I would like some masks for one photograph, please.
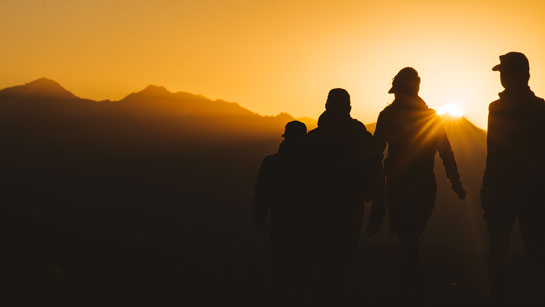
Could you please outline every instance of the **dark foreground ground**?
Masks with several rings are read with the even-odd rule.
[[[240,305],[267,306],[270,299],[268,279],[270,275],[268,249],[258,249],[251,240],[233,242],[186,240],[163,242],[149,238],[130,240],[104,236],[87,229],[70,228],[57,221],[37,216],[23,211],[3,210],[0,218],[2,250],[1,255],[2,306],[24,305],[29,306],[59,305],[68,306],[127,306],[142,305],[151,306]],[[489,299],[486,286],[486,261],[484,256],[461,253],[424,242],[422,252],[427,282],[427,295],[421,302],[430,306],[487,305]],[[361,240],[351,282],[347,290],[352,306],[399,306],[408,303],[399,297],[398,260],[398,250],[394,240]],[[528,260],[520,252],[510,255],[507,302],[514,305],[543,303],[543,296]]]

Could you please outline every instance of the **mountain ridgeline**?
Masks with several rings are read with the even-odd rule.
[[[27,84],[0,90],[0,144],[2,200],[0,219],[2,238],[14,253],[10,261],[36,264],[25,276],[32,279],[39,271],[47,275],[52,265],[61,265],[82,280],[98,280],[113,269],[126,274],[112,280],[112,288],[117,285],[115,281],[133,278],[147,284],[142,278],[173,271],[165,266],[182,261],[181,268],[174,272],[187,277],[188,287],[196,291],[210,287],[210,280],[216,280],[218,291],[234,291],[247,286],[231,283],[240,273],[248,278],[248,263],[256,260],[249,255],[256,236],[251,217],[250,202],[257,173],[262,159],[277,150],[285,124],[295,118],[284,113],[274,117],[258,115],[236,104],[181,92],[172,93],[162,87],[149,86],[118,101],[95,101],[77,97],[52,80],[40,79]],[[460,253],[482,254],[486,247],[484,226],[479,200],[479,193],[486,156],[486,132],[476,127],[464,118],[444,118],[444,123],[455,154],[462,181],[469,194],[464,202],[457,200],[446,178],[442,164],[438,160],[435,167],[438,186],[437,204],[423,237],[423,246],[438,246],[454,257]],[[111,241],[142,245],[150,244],[167,250],[170,243],[180,247],[168,251],[169,255],[176,254],[177,260],[167,261],[155,251],[149,257],[157,262],[135,273],[128,259],[135,258],[133,265],[141,267],[144,256],[125,254],[105,243]],[[395,245],[386,223],[380,236],[363,245],[378,244]],[[317,121],[304,118],[311,130]],[[112,261],[111,254],[124,255]],[[376,259],[388,260],[381,253]],[[13,271],[13,276],[21,275],[20,271]]]
[[[1,175],[7,202],[2,202],[5,208],[30,208],[44,214],[51,214],[64,223],[72,223],[104,233],[139,237],[174,235],[178,240],[185,230],[193,231],[201,227],[188,227],[187,222],[201,225],[204,232],[213,231],[211,220],[221,224],[226,223],[226,218],[233,218],[239,235],[251,231],[249,203],[258,167],[263,157],[276,151],[285,124],[294,118],[284,112],[274,117],[260,116],[236,104],[181,92],[173,94],[163,87],[149,86],[118,101],[94,101],[77,97],[52,80],[40,79],[27,84],[0,90],[0,116],[3,170]],[[477,128],[464,118],[458,119],[445,118],[445,125],[453,146],[463,180],[470,193],[466,205],[449,205],[457,202],[443,179],[442,167],[438,167],[439,206],[445,206],[445,212],[465,210],[475,211],[485,155],[485,132]],[[157,229],[147,232],[139,227],[119,227],[121,220],[148,216],[154,212],[171,219],[178,214],[189,220],[169,223],[159,222],[164,227],[174,227],[173,232],[157,233]],[[83,221],[94,214],[77,214],[80,207],[95,212],[106,209],[111,213],[97,218],[111,221],[98,223],[94,219]],[[459,218],[445,217],[448,222],[462,221],[464,213],[459,212]],[[301,119],[313,126],[312,118]],[[124,229],[120,233],[111,227]],[[438,216],[443,210],[436,210]],[[67,216],[71,211],[75,216]]]
[[[286,114],[270,117],[259,116],[235,104],[186,93],[172,93],[161,87],[150,86],[119,101],[94,101],[77,97],[52,80],[40,79],[28,84],[0,90],[0,132],[2,167],[1,177],[4,197],[1,207],[16,210],[29,210],[38,216],[48,216],[69,227],[76,227],[109,236],[120,236],[136,239],[148,238],[179,241],[185,239],[184,233],[201,229],[203,235],[209,232],[208,222],[223,216],[223,212],[236,212],[245,216],[241,220],[249,224],[248,201],[251,188],[262,157],[276,150],[285,123],[294,119]],[[201,226],[189,227],[187,221]]]

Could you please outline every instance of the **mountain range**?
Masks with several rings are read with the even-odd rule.
[[[4,182],[14,194],[4,206],[19,208],[28,206],[44,211],[44,203],[52,202],[45,211],[52,212],[56,208],[138,208],[146,209],[150,204],[158,208],[170,202],[173,207],[210,207],[217,211],[238,212],[248,210],[253,184],[260,162],[263,157],[276,151],[284,125],[295,118],[285,113],[274,116],[261,116],[236,104],[182,92],[172,93],[163,87],[151,85],[118,101],[95,101],[77,97],[53,80],[42,78],[24,85],[11,87],[0,91],[0,139],[3,143],[2,158],[5,163]],[[457,119],[446,117],[444,123],[457,159],[462,179],[469,193],[467,202],[459,203],[449,191],[442,167],[436,167],[439,186],[439,201],[437,215],[444,215],[438,227],[464,220],[465,215],[478,210],[478,192],[484,165],[486,133],[464,118]],[[309,130],[316,126],[316,121],[308,117],[300,119],[309,125]],[[372,122],[368,127],[372,132],[375,126]],[[225,205],[230,204],[238,208],[230,208]],[[460,218],[449,218],[453,214]]]
[[[151,246],[179,246],[173,252],[183,264],[177,272],[195,289],[201,289],[194,284],[200,280],[205,290],[211,278],[218,283],[218,292],[240,274],[251,274],[247,265],[256,261],[252,248],[256,235],[251,216],[250,203],[257,174],[262,158],[277,151],[285,124],[294,119],[291,115],[261,116],[237,104],[182,92],[173,93],[160,86],[149,86],[118,101],[95,101],[78,97],[51,80],[43,78],[29,83],[0,90],[0,145],[2,200],[0,216],[1,238],[13,255],[7,261],[36,264],[26,276],[31,279],[38,272],[47,273],[53,265],[71,268],[80,279],[100,280],[100,275],[123,266],[125,275],[141,280],[126,264],[128,257],[136,257],[134,265],[140,265],[144,258],[119,251],[118,241],[137,245],[144,256]],[[468,267],[483,260],[487,244],[479,194],[486,156],[486,133],[464,118],[443,117],[443,121],[455,155],[463,184],[468,192],[466,200],[460,202],[451,190],[442,165],[438,159],[435,164],[438,192],[436,207],[422,238],[423,245],[442,257],[470,255]],[[373,246],[395,246],[395,238],[391,237],[387,222],[378,238],[362,241],[362,249],[374,251]],[[471,282],[481,283],[485,272],[479,269]],[[312,129],[316,126],[315,118],[300,118]],[[112,263],[112,250],[124,256]],[[391,259],[369,253],[366,259]],[[150,259],[165,261],[164,257],[149,254]],[[159,274],[152,265],[145,274]],[[520,241],[514,241],[513,249],[520,249]],[[367,123],[368,130],[374,131],[374,123]],[[81,262],[97,262],[91,268]],[[20,276],[18,270],[9,276]],[[226,289],[236,289],[236,283]],[[173,260],[164,265],[175,265]]]
[[[250,202],[259,166],[265,156],[277,151],[285,124],[295,118],[285,113],[274,116],[262,116],[233,103],[181,92],[173,93],[161,86],[149,86],[118,101],[95,101],[78,97],[51,80],[44,78],[22,85],[0,90],[0,182],[2,197],[0,208],[0,237],[4,250],[0,258],[0,263],[10,264],[1,277],[12,284],[61,297],[69,292],[75,301],[98,294],[103,299],[114,292],[122,299],[153,290],[153,300],[163,297],[183,303],[186,296],[222,303],[229,297],[253,303],[262,296],[263,260],[267,258],[254,244],[257,237],[251,218]],[[471,297],[482,298],[486,292],[486,256],[487,238],[479,200],[479,194],[486,156],[486,133],[464,118],[442,117],[455,155],[462,182],[468,193],[464,201],[459,201],[451,190],[440,159],[436,156],[435,171],[438,191],[436,206],[422,238],[422,256],[434,285],[434,297],[441,303],[445,297]],[[386,222],[379,236],[366,240],[363,231],[358,256],[357,274],[371,278],[362,280],[360,286],[377,303],[391,296],[392,276],[396,276],[397,243]],[[515,227],[511,247],[516,252],[521,250],[520,235]],[[312,129],[317,125],[314,117],[299,118]],[[521,291],[527,287],[521,283],[512,285]],[[374,131],[374,123],[367,123],[368,130]]]

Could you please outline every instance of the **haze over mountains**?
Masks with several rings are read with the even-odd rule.
[[[181,92],[173,94],[163,87],[151,85],[118,101],[94,101],[77,97],[54,81],[45,78],[23,85],[0,90],[0,135],[3,145],[2,157],[6,167],[2,175],[11,200],[3,206],[18,208],[31,207],[49,214],[57,208],[109,208],[139,209],[146,211],[151,205],[155,210],[165,206],[177,210],[209,208],[204,212],[211,215],[221,212],[230,217],[235,211],[244,226],[251,227],[248,211],[253,185],[260,162],[263,157],[276,151],[285,124],[294,118],[284,112],[274,117],[260,116],[236,104]],[[479,214],[478,193],[484,166],[485,148],[485,132],[464,119],[445,118],[445,126],[452,143],[464,185],[469,191],[468,200],[462,203],[456,200],[447,183],[441,163],[436,163],[439,192],[438,209],[435,214],[443,217],[437,227],[459,223],[461,233],[465,233],[468,213],[476,219]],[[115,233],[107,226],[116,227],[117,221],[101,224],[109,234]],[[311,126],[316,124],[312,118],[301,119]],[[374,131],[374,124],[369,124],[369,130]],[[87,227],[97,228],[92,221]],[[63,215],[68,211],[62,209],[58,214]],[[77,225],[87,225],[78,220]],[[211,219],[203,216],[202,221]]]
[[[181,268],[173,271],[191,277],[192,289],[199,289],[199,282],[209,283],[211,278],[220,284],[232,282],[233,276],[248,274],[249,252],[256,235],[251,221],[250,201],[259,166],[263,158],[277,150],[285,124],[294,118],[284,113],[272,117],[258,115],[236,104],[181,92],[173,94],[163,87],[149,86],[118,101],[94,101],[77,97],[52,80],[40,79],[30,83],[0,90],[0,132],[2,171],[0,175],[3,196],[1,220],[3,239],[12,252],[6,261],[35,263],[24,276],[48,276],[52,266],[62,266],[76,278],[98,280],[99,264],[109,268],[123,266],[121,280],[130,276],[138,279],[138,273],[126,266],[126,258],[111,262],[112,249],[130,258],[135,255],[119,252],[118,245],[105,247],[103,243],[113,241],[136,246],[160,246],[159,250],[174,245],[179,247],[164,253],[175,256]],[[457,201],[446,178],[442,164],[437,161],[438,202],[423,238],[424,245],[464,254],[482,255],[486,246],[484,227],[478,198],[486,153],[486,133],[465,119],[444,118],[445,127],[454,151],[464,186],[468,192],[467,201]],[[362,242],[364,247],[376,244],[394,245],[387,223],[378,239]],[[144,276],[155,276],[157,267],[146,268]],[[91,268],[80,265],[91,260],[98,265]],[[156,249],[150,259],[163,261]],[[305,117],[304,122],[315,126],[315,120]]]

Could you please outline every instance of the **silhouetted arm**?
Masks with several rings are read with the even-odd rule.
[[[487,150],[486,165],[481,194],[482,198],[484,193],[488,190],[487,189],[491,188],[491,181],[494,180],[495,174],[492,173],[497,170],[499,165],[497,155],[500,150],[500,128],[498,118],[495,109],[493,102],[489,107],[488,123],[487,132]]]
[[[386,195],[385,177],[383,163],[384,151],[386,147],[386,137],[384,117],[382,113],[378,117],[373,140],[375,155],[375,159],[378,169],[373,184],[372,209],[369,220],[367,231],[370,237],[376,236],[379,232],[386,214],[386,210],[385,203]]]
[[[383,113],[381,113],[378,118],[377,121],[374,135],[373,135],[375,146],[380,156],[380,160],[382,164],[383,157],[383,154],[386,147],[386,132],[385,121]]]
[[[382,153],[378,149],[375,144],[374,138],[371,133],[367,130],[363,124],[361,124],[361,144],[363,148],[363,163],[361,172],[362,172],[365,179],[364,185],[366,186],[366,195],[371,197],[376,188],[376,179],[379,175],[381,171],[382,167]]]
[[[445,130],[440,118],[438,117],[436,118],[437,132],[437,147],[440,156],[443,162],[446,172],[447,177],[450,181],[453,189],[461,200],[465,197],[465,191],[463,190],[454,155],[449,141]]]

